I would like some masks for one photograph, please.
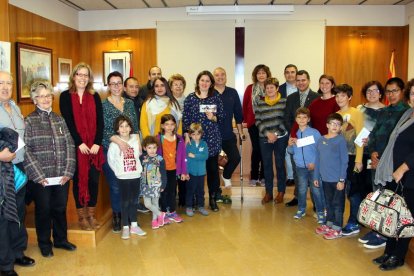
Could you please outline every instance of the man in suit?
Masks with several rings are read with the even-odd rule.
[[[284,75],[286,82],[282,84],[279,88],[279,94],[280,92],[282,98],[285,98],[297,91],[296,84],[296,74],[298,70],[296,65],[292,64],[288,64],[287,66],[286,64],[284,71]],[[286,169],[286,173],[287,177],[286,186],[292,186],[295,184],[294,181],[294,175],[292,165],[292,157],[286,150],[285,159]]]
[[[296,83],[297,91],[287,97],[286,107],[285,112],[285,123],[286,129],[290,131],[295,121],[295,114],[296,110],[300,107],[308,107],[312,101],[319,97],[319,94],[311,90],[309,86],[310,84],[310,78],[309,73],[305,70],[299,70],[296,74]],[[297,192],[295,187],[294,197],[291,201],[285,204],[288,207],[296,206],[298,203],[296,196]],[[296,130],[290,133],[292,138],[296,138]],[[295,177],[295,165],[292,158],[292,165]]]
[[[284,71],[284,75],[286,82],[280,85],[279,89],[279,93],[280,93],[282,98],[285,98],[297,91],[296,84],[296,75],[298,70],[296,65],[292,64],[288,64],[287,66],[286,64]]]

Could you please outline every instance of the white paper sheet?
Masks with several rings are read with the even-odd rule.
[[[315,142],[314,135],[303,138],[297,139],[296,143],[297,147],[302,147],[316,143]]]
[[[25,142],[21,138],[19,135],[18,140],[18,149],[17,147],[16,152],[23,148],[24,148],[25,144]]]
[[[63,177],[64,176],[58,176],[60,177],[56,177],[46,178],[46,179],[48,182],[49,183],[44,186],[62,185],[61,184],[60,182]]]
[[[354,142],[354,143],[360,147],[362,147],[364,143],[363,142],[362,140],[366,138],[368,138],[368,137],[370,133],[370,131],[364,127],[357,136]]]
[[[210,112],[217,112],[217,106],[213,104],[212,105],[202,104],[198,107],[200,107],[200,111],[201,113]]]

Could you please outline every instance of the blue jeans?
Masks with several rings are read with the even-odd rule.
[[[327,225],[336,230],[341,230],[343,223],[343,217],[345,201],[345,189],[341,190],[337,190],[336,185],[337,187],[337,182],[323,182],[323,188],[325,196],[327,213],[326,222],[327,220]]]
[[[260,146],[263,163],[264,169],[265,181],[265,185],[266,193],[273,195],[273,180],[274,176],[273,169],[273,153],[275,156],[277,175],[277,184],[278,192],[285,192],[286,188],[286,175],[284,163],[286,147],[287,147],[288,136],[287,135],[279,139],[273,143],[268,143],[266,138],[260,138]]]
[[[199,176],[195,176],[190,174],[190,178],[188,182],[187,181],[186,194],[186,208],[191,208],[193,207],[193,203],[194,197],[195,196],[198,208],[199,207],[204,207],[204,185],[205,175]]]
[[[309,169],[305,168],[296,167],[297,176],[298,180],[297,186],[298,192],[298,211],[306,211],[306,199],[308,186],[309,186],[315,207],[318,214],[324,211],[323,200],[323,191],[321,187],[315,187],[313,184],[313,175],[314,171]]]
[[[294,179],[294,175],[292,162],[291,159],[292,159],[290,154],[286,151],[285,158],[286,169],[287,175],[287,179]]]
[[[116,213],[120,213],[121,211],[121,197],[120,193],[119,184],[116,177],[114,173],[110,167],[107,161],[107,154],[108,150],[109,149],[105,148],[103,150],[105,158],[105,162],[103,165],[103,172],[104,172],[107,183],[109,185],[110,191],[110,198],[112,211]]]

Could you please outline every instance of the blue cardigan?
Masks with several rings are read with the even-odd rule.
[[[195,176],[201,176],[206,175],[206,161],[208,158],[208,148],[207,143],[203,140],[202,139],[197,147],[196,143],[192,140],[191,139],[191,143],[187,145],[186,149],[187,155],[187,163],[188,173]],[[196,156],[193,158],[189,157],[188,154],[192,153]]]

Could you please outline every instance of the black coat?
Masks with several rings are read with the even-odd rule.
[[[295,121],[295,115],[296,111],[300,106],[300,98],[299,91],[297,91],[287,97],[286,107],[285,112],[285,123],[286,129],[287,129],[289,133]],[[309,90],[309,92],[304,104],[304,107],[309,107],[310,103],[321,96],[317,93],[311,90]]]

